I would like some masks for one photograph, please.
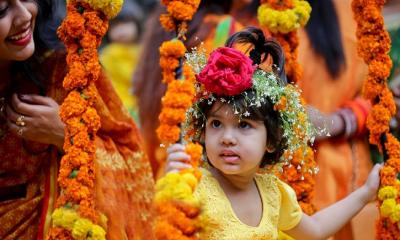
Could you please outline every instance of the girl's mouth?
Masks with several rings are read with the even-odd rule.
[[[229,152],[224,152],[220,154],[220,157],[227,163],[231,164],[235,164],[239,163],[240,159],[239,155],[235,154],[237,153]]]
[[[14,45],[21,46],[26,46],[31,40],[32,36],[32,32],[30,27],[25,30],[21,32],[14,35],[8,37],[7,40],[9,42]]]

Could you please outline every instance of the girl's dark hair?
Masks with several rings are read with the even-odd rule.
[[[39,89],[40,94],[44,95],[46,91],[46,79],[42,79],[44,74],[40,71],[41,59],[42,55],[46,50],[60,48],[61,44],[56,35],[56,30],[63,17],[63,9],[57,8],[62,6],[62,2],[58,1],[54,4],[53,0],[37,0],[36,2],[38,6],[38,14],[35,23],[36,23],[34,32],[35,52],[30,58],[25,61],[17,61],[13,63],[11,70],[13,74],[22,74],[26,78],[33,82]],[[53,18],[56,14],[59,18],[57,19]]]
[[[253,105],[249,107],[248,100],[256,97],[256,90],[252,88],[242,93],[229,98],[230,102],[229,104],[235,107],[236,109],[242,117],[244,112],[248,111],[250,115],[248,119],[259,121],[263,121],[267,132],[267,146],[275,151],[271,152],[266,152],[260,165],[262,167],[273,164],[278,162],[282,154],[286,147],[286,140],[283,135],[283,124],[278,111],[274,110],[274,106],[270,99],[262,103],[261,108]],[[266,40],[262,31],[258,28],[250,27],[233,35],[227,40],[226,45],[227,47],[231,47],[236,43],[250,43],[255,47],[250,54],[254,64],[259,64],[266,60],[270,56],[271,56],[278,69],[277,74],[281,79],[279,84],[283,86],[286,84],[286,77],[284,67],[285,62],[283,52],[278,43],[272,40]],[[207,117],[212,108],[213,104],[208,104],[208,101],[202,101],[198,103],[199,110]],[[197,129],[204,129],[206,119],[203,118],[194,123]]]
[[[266,39],[262,30],[258,28],[254,27],[248,27],[246,29],[236,33],[229,37],[225,45],[228,47],[233,47],[234,44],[239,43],[239,44],[248,43],[252,44],[254,47],[250,52],[250,58],[252,59],[253,63],[258,65],[265,61],[268,57],[272,57],[275,72],[281,81],[280,84],[286,84],[287,82],[285,70],[285,62],[284,53],[279,43],[274,40],[270,39]]]
[[[313,49],[324,58],[327,69],[332,77],[337,77],[346,66],[344,51],[341,37],[341,33],[337,15],[334,4],[333,4],[332,0],[307,0],[310,4],[312,8],[310,19],[305,28]]]

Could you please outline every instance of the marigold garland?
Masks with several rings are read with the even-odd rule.
[[[267,1],[261,1],[264,2],[258,9],[258,20],[260,24],[268,28],[271,32],[276,33],[278,32],[283,33],[288,33],[294,31],[300,27],[303,27],[307,22],[310,16],[311,8],[307,1],[301,0],[282,1],[272,0]]]
[[[280,43],[285,53],[285,57],[286,61],[285,68],[288,77],[291,82],[296,83],[301,78],[302,70],[297,60],[299,41],[296,30],[306,24],[310,16],[311,8],[307,1],[299,0],[262,0],[258,12],[258,19],[260,24],[272,32],[272,36]],[[286,153],[291,159],[290,164],[284,165],[278,174],[280,178],[289,184],[295,191],[300,205],[305,213],[312,214],[317,210],[312,203],[312,199],[314,195],[315,175],[318,171],[314,157],[313,150],[309,147],[306,149],[298,149],[295,155],[290,156]],[[274,108],[279,109],[286,107],[285,99],[281,99],[281,102]],[[301,134],[301,129],[299,129],[297,134]]]
[[[63,81],[63,87],[70,92],[60,107],[60,117],[66,125],[64,147],[65,154],[61,160],[58,181],[61,191],[56,203],[56,209],[52,215],[52,225],[48,239],[106,239],[106,218],[100,214],[96,209],[94,197],[95,192],[94,188],[95,174],[94,164],[95,156],[95,148],[94,137],[100,126],[100,119],[94,107],[97,95],[94,85],[100,74],[101,69],[98,59],[97,50],[108,27],[108,19],[116,15],[121,7],[123,0],[68,0],[67,7],[67,16],[58,30],[58,35],[65,45],[67,52],[67,58],[68,72]]]
[[[166,31],[176,31],[177,38],[163,43],[160,48],[160,65],[162,70],[163,82],[168,85],[165,95],[162,99],[162,109],[159,116],[160,124],[157,130],[158,137],[164,145],[168,145],[177,142],[181,139],[181,130],[179,126],[185,119],[187,110],[193,103],[195,99],[195,91],[194,87],[195,77],[191,68],[186,65],[182,66],[182,60],[186,51],[186,48],[181,40],[185,38],[184,35],[187,29],[187,21],[191,20],[200,3],[200,0],[162,0],[162,2],[167,8],[167,14],[160,15],[160,22]],[[158,180],[156,184],[156,193],[154,201],[157,213],[155,232],[157,239],[173,240],[182,239],[197,239],[196,234],[199,229],[198,216],[200,212],[200,204],[194,200],[193,194],[201,176],[198,166],[202,155],[202,149],[201,145],[190,143],[186,145],[186,151],[191,157],[190,162],[194,169],[182,171],[178,173],[170,173]]]
[[[377,145],[381,151],[385,150],[387,154],[388,158],[380,172],[381,182],[381,186],[378,194],[380,217],[377,223],[377,239],[398,239],[400,235],[400,195],[399,197],[400,184],[397,179],[400,169],[400,144],[398,140],[389,133],[389,122],[396,110],[392,94],[387,85],[386,80],[389,75],[392,64],[388,52],[390,48],[390,39],[386,30],[385,32],[383,18],[381,13],[385,0],[372,0],[368,1],[358,0],[352,0],[352,7],[355,19],[357,23],[357,29],[356,33],[358,41],[358,53],[368,65],[368,75],[363,87],[363,93],[366,98],[370,99],[373,104],[373,108],[367,119],[367,127],[370,132],[370,143]],[[383,136],[386,136],[386,142],[382,145]]]
[[[183,38],[187,30],[187,21],[190,21],[197,10],[201,0],[162,0],[161,2],[166,6],[167,10],[167,14],[161,14],[160,18],[160,22],[164,29],[169,32],[171,31],[175,31],[179,37]]]
[[[301,77],[302,72],[300,66],[297,61],[298,49],[298,37],[296,31],[299,27],[304,26],[307,22],[310,16],[311,8],[307,1],[301,0],[262,0],[258,12],[258,18],[261,26],[265,27],[272,32],[272,36],[278,40],[284,50],[286,62],[285,69],[288,77],[291,82],[296,83]]]

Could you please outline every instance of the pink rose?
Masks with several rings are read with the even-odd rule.
[[[196,76],[198,81],[203,84],[206,90],[221,96],[231,96],[236,95],[252,87],[252,78],[255,68],[250,58],[249,58],[241,52],[232,48],[225,47],[221,47],[212,52],[204,69]]]

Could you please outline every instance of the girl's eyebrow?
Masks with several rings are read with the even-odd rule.
[[[208,117],[215,117],[216,118],[221,117],[221,114],[218,112],[221,112],[217,110],[217,111],[210,112],[208,115]]]

